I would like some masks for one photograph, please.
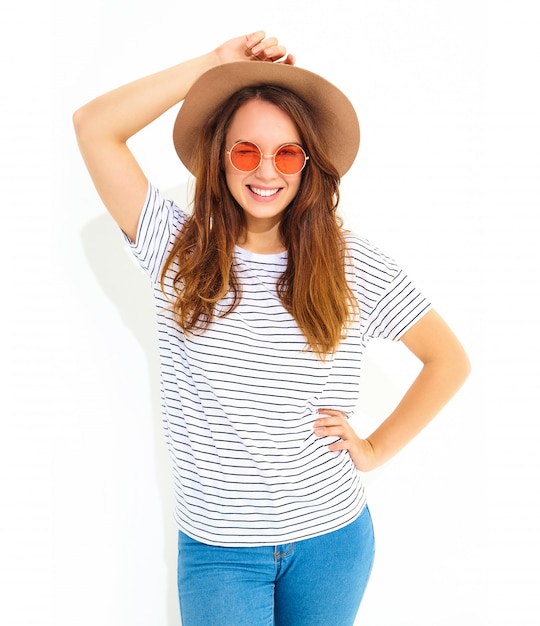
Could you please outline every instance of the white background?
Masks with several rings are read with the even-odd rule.
[[[378,548],[376,564],[357,622],[365,626],[531,626],[540,624],[538,398],[538,236],[540,144],[537,30],[533,2],[398,0],[266,3],[97,0],[87,3],[3,1],[0,18],[1,260],[2,264],[0,438],[0,623],[10,626],[179,626],[175,584],[175,544],[169,464],[161,436],[153,311],[149,288],[94,191],[76,147],[70,116],[79,105],[113,87],[209,50],[226,39],[261,28],[281,38],[303,67],[322,74],[343,89],[356,106],[363,131],[359,158],[342,183],[342,211],[348,224],[400,261],[455,330],[470,354],[474,372],[458,396],[408,448],[381,470],[366,477]],[[418,368],[397,344],[371,347],[356,427],[365,435],[391,408]],[[188,179],[175,156],[170,135],[176,108],[132,141],[132,147],[153,183],[182,200]]]

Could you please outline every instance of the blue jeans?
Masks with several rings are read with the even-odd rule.
[[[268,547],[240,548],[210,546],[194,540],[179,532],[178,583],[182,626],[352,626],[370,576],[374,555],[374,536],[370,514],[367,505],[358,518],[342,529],[313,538],[293,543]]]

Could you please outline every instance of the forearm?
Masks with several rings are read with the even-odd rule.
[[[120,142],[125,142],[132,136],[175,105],[183,100],[191,86],[199,76],[219,62],[216,52],[211,52],[132,82],[111,91],[91,101],[74,113],[74,121],[80,141],[87,131],[94,139],[96,134]]]
[[[294,64],[294,57],[290,54],[286,54],[286,49],[278,43],[276,38],[266,38],[263,30],[251,34],[237,37],[222,44],[210,52],[122,86],[99,97],[80,108],[74,115],[74,122],[79,142],[88,135],[93,142],[97,139],[119,143],[124,143],[133,135],[185,98],[192,85],[203,73],[217,65],[235,61],[250,60],[275,62],[281,59],[283,63]]]
[[[462,385],[468,376],[470,367],[468,360],[464,352],[458,351],[452,360],[426,363],[417,377],[395,409],[390,415],[367,439],[372,449],[371,462],[369,469],[375,469],[389,460],[403,448],[423,430],[450,400]]]

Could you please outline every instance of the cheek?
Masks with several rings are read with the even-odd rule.
[[[234,170],[232,170],[228,167],[226,167],[225,170],[225,179],[228,186],[233,186],[238,184],[239,177],[239,173]]]
[[[230,172],[229,168],[225,168],[225,181],[230,194],[232,195],[235,200],[239,201],[241,193],[244,187],[242,175],[235,171]]]
[[[293,181],[290,181],[289,187],[292,194],[296,197],[299,191],[302,179],[300,174],[297,179]]]
[[[232,166],[228,159],[225,159],[223,165],[223,170],[225,174],[225,177],[227,184],[233,184],[238,181],[242,177],[246,175],[239,171]]]

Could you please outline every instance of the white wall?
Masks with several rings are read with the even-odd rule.
[[[298,64],[326,76],[344,89],[357,107],[363,135],[359,159],[342,184],[342,209],[349,225],[395,256],[424,289],[461,338],[471,356],[474,372],[462,391],[422,435],[386,467],[366,478],[378,542],[377,564],[357,623],[366,626],[527,626],[539,623],[538,456],[538,293],[539,132],[538,47],[531,2],[398,0],[268,3],[186,3],[161,0],[95,0],[90,3],[2,3],[0,131],[3,298],[1,307],[0,482],[0,623],[12,626],[178,626],[175,580],[175,548],[170,473],[160,431],[157,360],[150,293],[92,187],[77,151],[70,116],[80,104],[115,86],[206,51],[228,38],[260,28],[278,36],[297,56]],[[371,348],[357,424],[360,431],[370,431],[403,390],[417,367],[398,346],[382,344]],[[131,143],[149,177],[164,190],[183,198],[187,179],[172,150],[172,111]]]

